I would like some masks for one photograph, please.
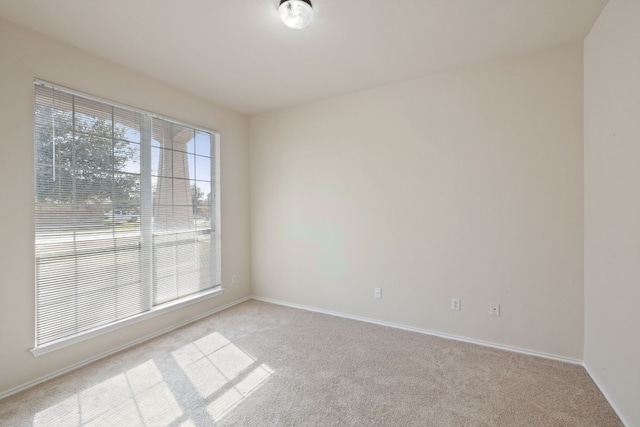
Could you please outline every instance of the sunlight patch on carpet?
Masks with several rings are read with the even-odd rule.
[[[207,398],[228,384],[256,362],[254,358],[244,352],[219,333],[215,332],[176,350],[171,354],[202,397]]]
[[[103,426],[166,425],[179,418],[183,413],[180,407],[163,378],[155,363],[150,360],[144,363],[108,379],[94,386],[75,394],[61,402],[36,414],[33,423],[34,427],[58,425],[80,425],[87,426],[98,425]]]
[[[253,393],[273,374],[273,370],[263,364],[252,371],[244,378],[233,387],[227,391],[207,406],[207,411],[213,420],[217,422],[230,412],[244,400]]]

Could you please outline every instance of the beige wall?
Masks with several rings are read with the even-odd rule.
[[[248,119],[244,116],[216,106],[139,74],[0,19],[0,142],[3,150],[0,159],[0,199],[2,203],[0,236],[0,394],[36,379],[213,309],[249,295],[250,263],[248,164]],[[95,95],[151,111],[221,132],[223,253],[223,282],[227,289],[223,295],[35,359],[28,350],[34,345],[34,254],[33,81],[37,77]],[[238,274],[238,284],[231,284],[231,274]]]
[[[636,0],[610,0],[586,39],[584,48],[585,62],[585,345],[584,360],[590,372],[605,393],[615,404],[629,425],[640,426],[640,274],[640,3]]]
[[[252,291],[259,296],[581,360],[583,352],[583,201],[582,44],[577,44],[517,58],[493,62],[252,117],[250,123],[252,262]],[[489,303],[501,303],[502,317],[489,317]],[[450,310],[450,297],[461,298],[462,311]],[[382,287],[383,299],[373,299],[373,287]]]

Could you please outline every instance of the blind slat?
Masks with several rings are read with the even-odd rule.
[[[182,298],[219,285],[219,249],[213,236],[219,210],[215,196],[214,163],[217,135],[196,127],[42,82],[36,82],[34,127],[36,191],[36,347],[82,334],[144,312],[153,306]]]

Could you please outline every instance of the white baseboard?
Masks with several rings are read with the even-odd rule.
[[[563,356],[541,352],[480,340],[449,334],[443,333],[396,323],[383,321],[334,311],[277,300],[275,299],[253,296],[252,299],[259,301],[301,309],[364,322],[415,332],[419,333],[478,345],[523,354],[549,359],[581,366],[584,366],[583,361],[579,359],[570,358]]]
[[[591,378],[602,393],[623,424],[628,427],[632,426],[625,418],[623,413],[615,404],[603,383],[593,372],[589,367],[587,363],[581,360],[500,344],[418,328],[406,325],[342,313],[273,299],[256,296],[251,296],[242,298],[189,319],[138,339],[65,368],[0,393],[0,400],[44,382],[65,374],[116,353],[167,333],[234,306],[250,299],[335,316],[423,334],[509,351],[558,361],[583,366]]]
[[[167,333],[214,314],[251,299],[251,297],[244,297],[225,305],[211,310],[164,329],[145,336],[118,347],[102,353],[67,367],[21,385],[0,393],[0,400],[44,382],[65,374],[116,353]]]
[[[587,362],[583,362],[583,365],[588,374],[601,392],[621,421],[625,427],[631,427],[632,425],[625,417],[623,413],[617,405],[615,404],[602,380],[591,370]]]

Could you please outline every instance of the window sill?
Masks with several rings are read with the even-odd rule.
[[[221,285],[212,289],[200,292],[196,294],[174,301],[169,302],[152,308],[148,311],[104,326],[87,331],[77,335],[30,349],[30,351],[35,358],[49,353],[96,337],[149,319],[208,299],[222,294],[224,290]]]

